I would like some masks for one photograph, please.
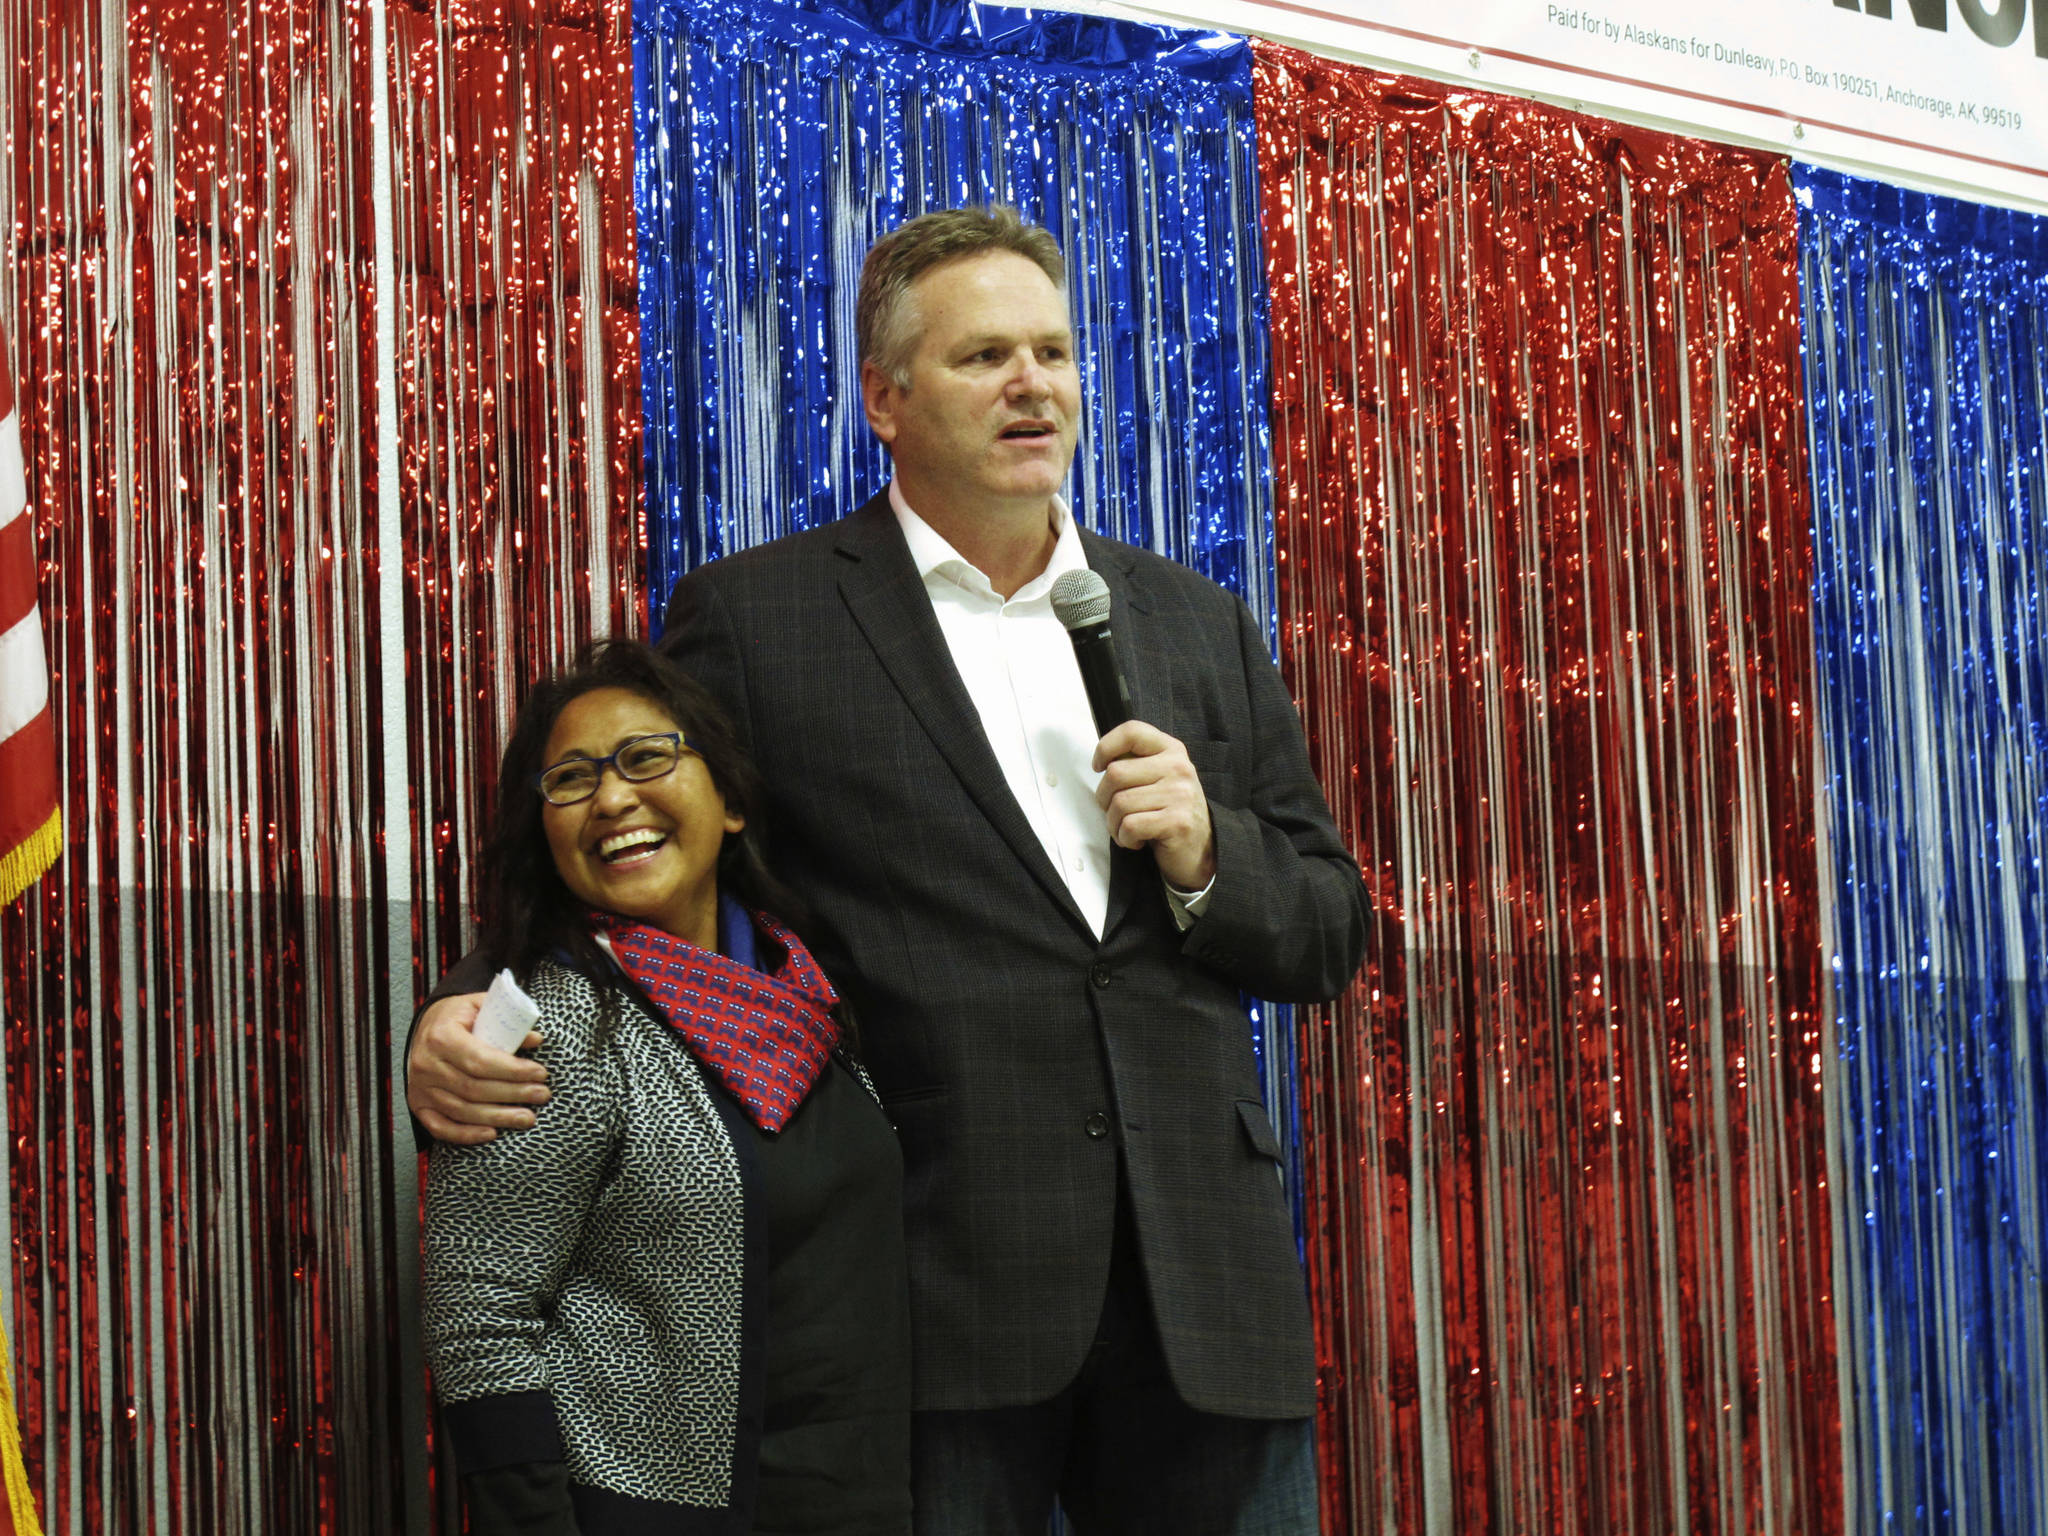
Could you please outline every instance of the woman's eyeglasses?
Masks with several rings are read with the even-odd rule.
[[[636,737],[621,744],[612,754],[599,758],[577,756],[564,759],[535,775],[534,785],[547,802],[561,807],[590,799],[597,792],[606,766],[613,768],[624,781],[643,782],[663,777],[674,769],[687,744],[681,731]]]

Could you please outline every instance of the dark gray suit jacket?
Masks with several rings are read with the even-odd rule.
[[[1116,852],[1105,938],[1097,942],[1004,781],[884,494],[844,520],[704,565],[676,584],[662,645],[731,709],[767,782],[773,864],[814,907],[816,952],[859,1010],[864,1056],[903,1139],[918,1408],[977,1409],[1044,1401],[1072,1381],[1092,1340],[1106,1290],[1120,1150],[1127,1167],[1140,1251],[1174,1384],[1197,1410],[1251,1417],[1299,1417],[1314,1411],[1315,1367],[1306,1300],[1239,989],[1280,1001],[1329,999],[1351,980],[1363,952],[1364,890],[1310,771],[1297,719],[1252,617],[1236,599],[1181,565],[1084,533],[1088,560],[1111,587],[1112,624],[1136,714],[1185,741],[1212,805],[1218,872],[1207,911],[1185,935],[1176,929],[1150,855]]]

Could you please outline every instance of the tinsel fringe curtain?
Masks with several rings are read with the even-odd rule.
[[[1323,1354],[1326,1531],[1827,1532],[1839,1519],[1813,805],[1806,523],[1793,202],[1781,162],[1259,46],[1257,100],[1273,327],[1274,446],[1282,647],[1321,769],[1368,874],[1379,922],[1362,981],[1342,1005],[1303,1024],[1310,1266]]]
[[[888,483],[887,456],[865,426],[854,370],[854,304],[862,256],[879,234],[928,209],[1004,201],[1057,235],[1069,262],[1086,417],[1070,489],[1082,524],[1188,562],[1270,614],[1265,347],[1247,43],[1240,39],[999,7],[847,0],[833,7],[659,0],[640,15],[639,178],[651,598],[659,605],[676,578],[702,560],[842,515]]]
[[[445,7],[0,0],[9,79],[0,180],[12,240],[0,287],[18,368],[69,785],[63,865],[0,924],[15,1324],[26,1447],[51,1531],[419,1530],[429,1523],[420,1376],[405,1314],[416,1187],[388,1059],[418,989],[462,946],[467,868],[499,729],[525,681],[589,635],[652,621],[690,563],[838,514],[883,478],[844,378],[857,258],[874,233],[925,206],[1002,196],[1053,227],[1070,251],[1091,416],[1073,487],[1082,520],[1204,568],[1277,622],[1281,654],[1381,917],[1368,974],[1350,999],[1301,1021],[1307,1244],[1323,1352],[1326,1530],[2016,1530],[2044,1508],[2040,985],[2042,750],[2043,287],[2039,225],[1803,171],[1799,244],[1785,168],[1767,160],[1263,47],[1106,21],[942,4],[649,7],[632,37],[617,0]],[[1271,1091],[1292,1096],[1285,1017],[1265,1019]],[[1796,263],[1805,280],[1810,420],[1801,422]]]
[[[248,0],[234,4],[3,0],[0,33],[9,72],[0,183],[10,236],[0,282],[16,364],[64,754],[66,850],[59,869],[1,917],[15,1330],[25,1451],[52,1532],[401,1531],[427,1515],[422,1387],[406,1293],[418,1208],[409,1133],[395,1119],[390,1057],[420,984],[461,944],[462,873],[509,696],[546,660],[639,612],[637,374],[625,13],[592,4],[373,9],[355,0]]]
[[[2048,640],[2040,598],[2048,582],[2048,222],[1801,167],[1797,176],[1815,506],[1816,626],[1833,850],[1835,1031],[1839,1038],[1840,1353],[1848,1417],[1850,1531],[2038,1532],[2048,1518],[2048,1303],[2042,1255],[2048,1212],[2047,890],[2040,857],[2048,831]]]

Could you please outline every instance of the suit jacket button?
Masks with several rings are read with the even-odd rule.
[[[1105,1138],[1109,1133],[1109,1122],[1104,1114],[1097,1112],[1090,1115],[1085,1122],[1085,1129],[1088,1136],[1095,1139]]]
[[[1099,989],[1104,989],[1110,986],[1113,978],[1113,971],[1107,964],[1096,964],[1091,971],[1091,980],[1094,986]]]

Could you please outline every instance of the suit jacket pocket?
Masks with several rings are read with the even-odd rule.
[[[1254,1151],[1277,1162],[1284,1162],[1283,1151],[1265,1106],[1258,1101],[1240,1100],[1236,1105],[1241,1124]]]

